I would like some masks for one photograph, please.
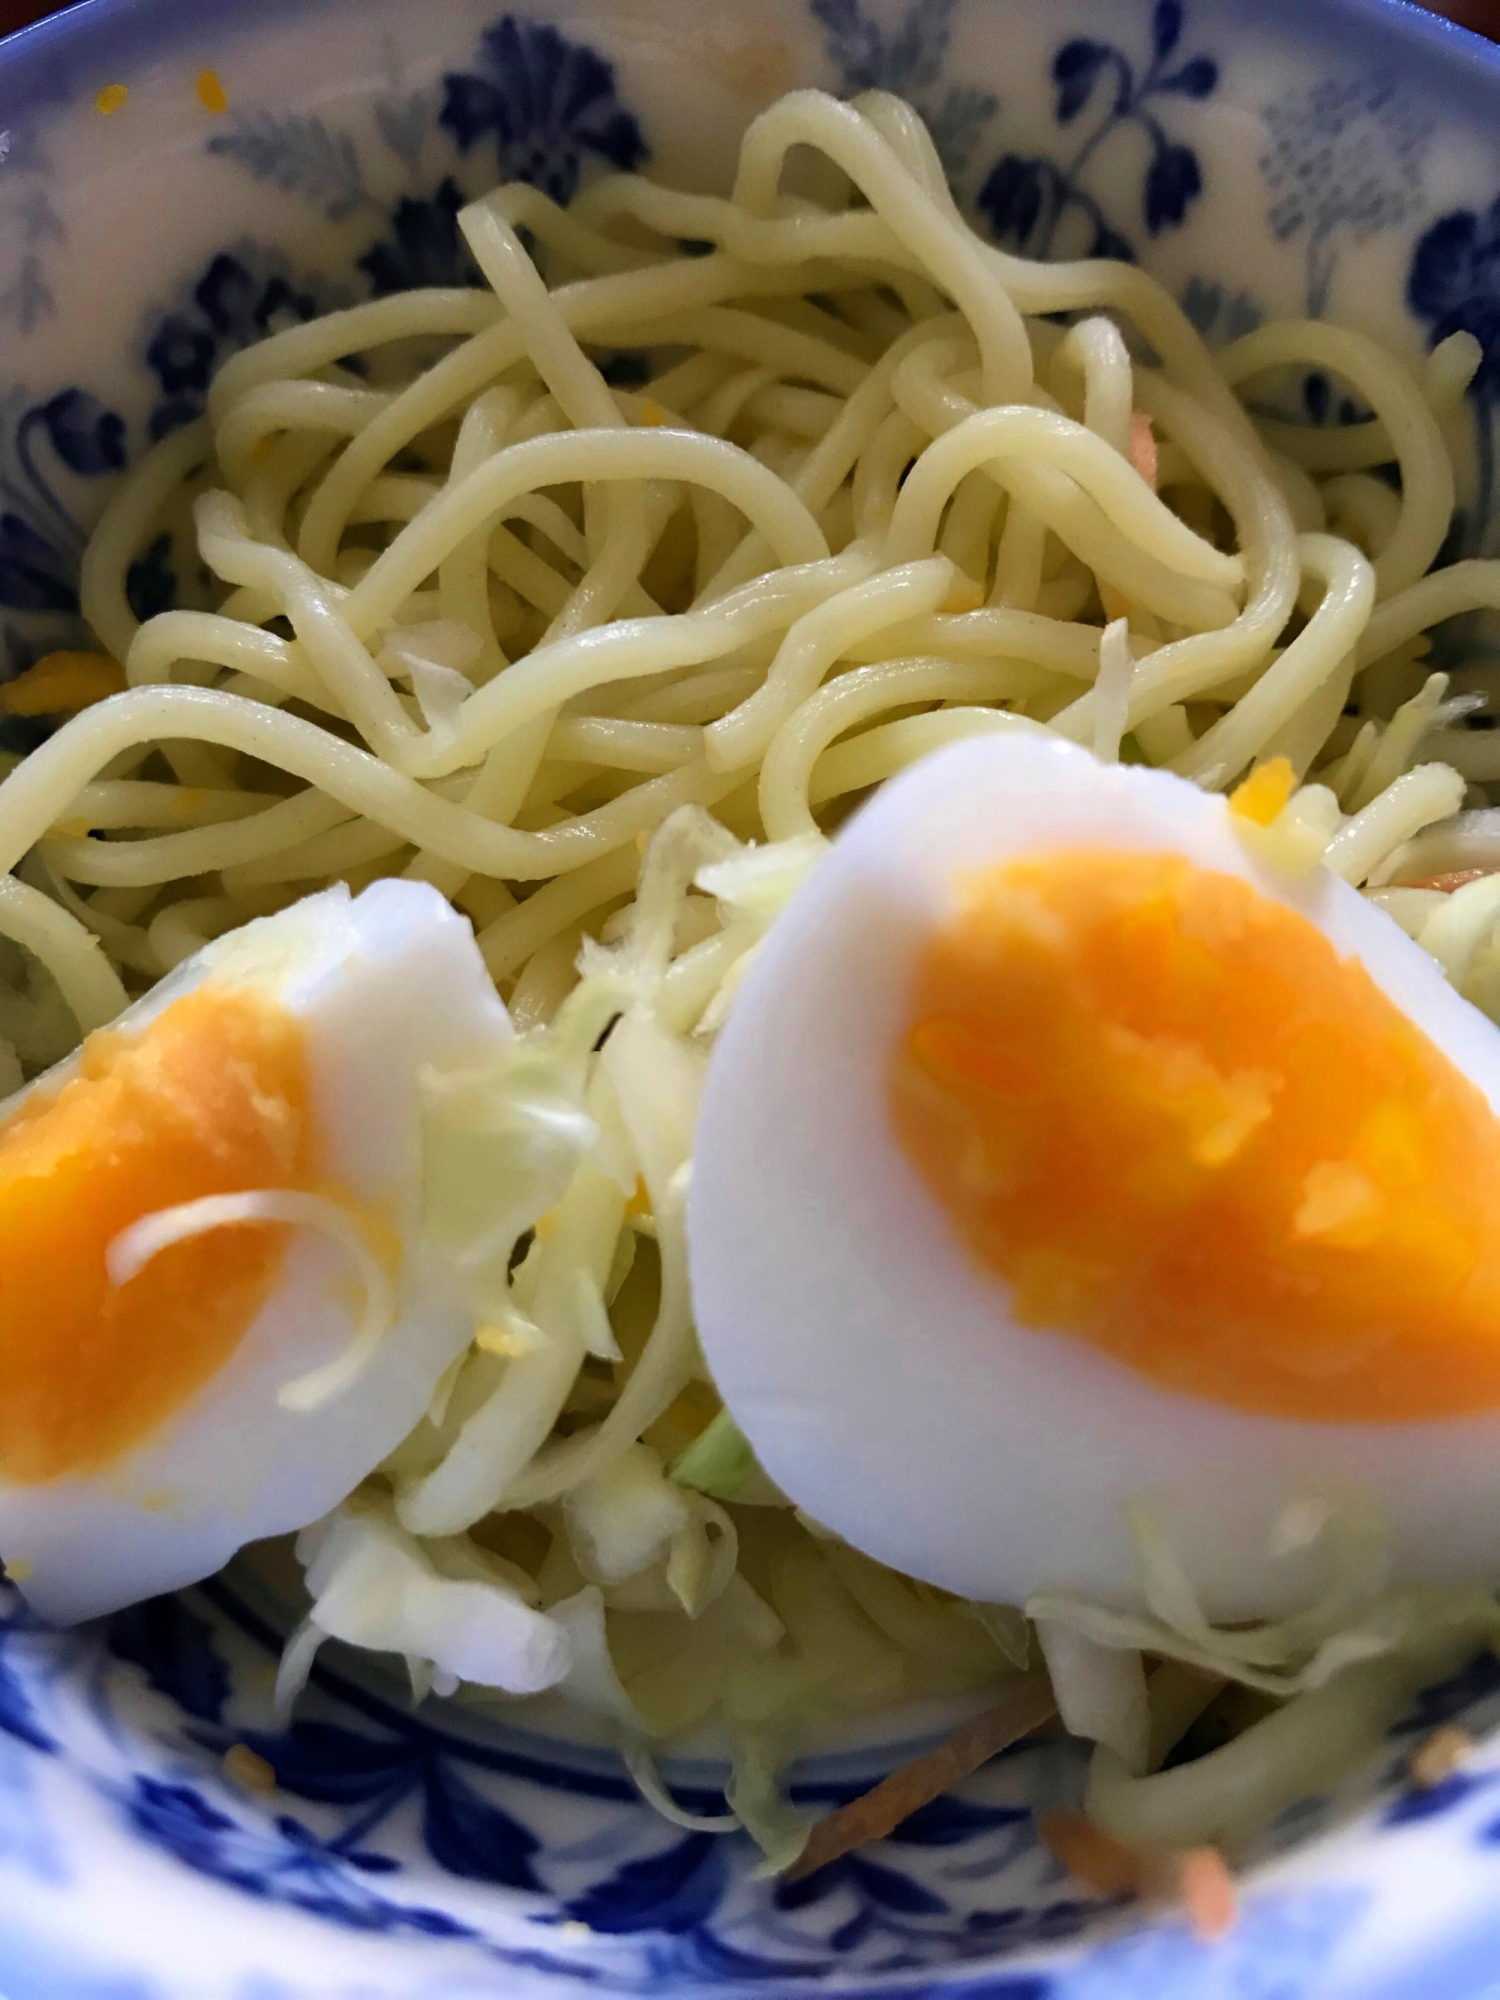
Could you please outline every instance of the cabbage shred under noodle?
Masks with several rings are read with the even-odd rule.
[[[1466,563],[1429,576],[1454,508],[1448,438],[1480,352],[1467,334],[1444,341],[1422,373],[1360,333],[1303,321],[1262,328],[1212,357],[1163,289],[1131,265],[1025,263],[979,240],[957,214],[921,123],[896,99],[795,93],[751,125],[732,199],[675,194],[634,175],[600,178],[565,213],[530,186],[502,187],[460,218],[490,290],[401,293],[275,334],[222,369],[205,420],[167,438],[125,481],[86,554],[83,607],[130,689],[76,717],[0,785],[0,1012],[0,1078],[36,1071],[206,940],[327,883],[401,874],[431,881],[465,910],[523,1037],[490,1071],[427,1079],[430,1226],[468,1276],[477,1338],[424,1421],[362,1492],[301,1540],[314,1607],[282,1674],[290,1701],[323,1635],[406,1654],[416,1684],[484,1700],[553,1688],[608,1720],[647,1793],[665,1801],[647,1745],[717,1721],[735,1744],[734,1809],[778,1859],[802,1838],[773,1774],[816,1725],[919,1696],[971,1694],[1025,1662],[1027,1627],[1014,1609],[959,1604],[861,1558],[790,1510],[722,1420],[690,1322],[683,1225],[697,1095],[712,1041],[761,938],[852,802],[942,741],[991,730],[1043,730],[1225,790],[1255,764],[1287,758],[1299,787],[1257,839],[1287,869],[1326,865],[1382,900],[1474,999],[1500,1013],[1500,899],[1479,883],[1450,897],[1412,874],[1475,782],[1500,775],[1494,737],[1462,727],[1474,698],[1423,667],[1432,623],[1500,600],[1500,563]],[[1146,1547],[1154,1615],[1127,1622],[1058,1599],[1034,1606],[1075,1723],[1101,1739],[1097,1808],[1116,1827],[1240,1830],[1211,1757],[1196,1765],[1196,1819],[1129,1792],[1161,1724],[1133,1660],[1166,1653],[1294,1697],[1272,1722],[1385,1660],[1371,1715],[1452,1637],[1485,1624],[1474,1604],[1391,1602],[1369,1579],[1267,1637],[1213,1634],[1169,1585],[1170,1558]],[[1327,434],[1254,419],[1245,401],[1279,369],[1335,372],[1373,411],[1358,464],[1396,463],[1400,492],[1327,459]],[[124,587],[130,561],[164,528],[197,542],[213,603],[135,622]],[[831,208],[779,192],[792,146],[824,152],[851,193]],[[640,390],[610,386],[622,350],[645,375]]]

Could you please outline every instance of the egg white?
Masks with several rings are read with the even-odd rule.
[[[1144,1501],[1168,1533],[1211,1617],[1229,1619],[1278,1614],[1316,1582],[1320,1558],[1312,1549],[1273,1554],[1276,1526],[1288,1504],[1308,1497],[1374,1507],[1387,1531],[1393,1581],[1427,1583],[1500,1578],[1500,1412],[1412,1424],[1316,1423],[1249,1414],[1161,1387],[1079,1338],[1014,1323],[1004,1282],[975,1261],[898,1144],[887,1113],[890,1066],[907,1024],[916,961],[934,929],[954,912],[959,872],[1066,845],[1182,854],[1200,867],[1239,877],[1315,922],[1342,955],[1358,957],[1378,985],[1500,1111],[1500,1037],[1389,918],[1325,870],[1295,881],[1264,868],[1233,831],[1226,803],[1168,774],[1103,764],[1063,741],[998,735],[949,746],[892,782],[854,819],[769,933],[713,1052],[698,1130],[688,1216],[692,1289],[703,1349],[718,1385],[771,1477],[811,1515],[878,1560],[971,1598],[1013,1603],[1044,1587],[1069,1588],[1124,1607],[1141,1601],[1128,1509]]]
[[[202,1389],[117,1462],[97,1472],[36,1485],[0,1485],[0,1548],[34,1610],[51,1621],[71,1623],[211,1575],[245,1542],[298,1529],[338,1504],[409,1432],[427,1408],[442,1373],[472,1338],[473,1321],[452,1274],[423,1244],[419,1073],[425,1065],[476,1065],[512,1033],[466,920],[429,884],[382,880],[355,898],[336,887],[233,933],[181,965],[115,1025],[137,1030],[204,980],[263,990],[300,1021],[309,1078],[309,1110],[319,1170],[343,1195],[394,1225],[400,1240],[399,1317],[353,1386],[306,1414],[280,1408],[281,1387],[338,1355],[351,1339],[358,1304],[345,1255],[313,1231],[294,1230],[275,1287],[230,1359]],[[42,1082],[66,1080],[68,1064]]]

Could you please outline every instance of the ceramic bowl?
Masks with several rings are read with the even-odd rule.
[[[454,219],[466,195],[519,175],[565,200],[593,172],[641,165],[677,184],[724,188],[745,122],[789,85],[894,89],[919,105],[980,228],[1031,253],[1138,257],[1172,289],[1211,341],[1232,337],[1268,315],[1327,314],[1368,327],[1413,357],[1458,326],[1486,349],[1470,398],[1474,448],[1454,552],[1491,548],[1494,436],[1500,380],[1500,55],[1389,0],[735,0],[417,0],[92,0],[0,47],[0,654],[7,672],[76,637],[78,552],[114,478],[149,441],[198,412],[215,366],[266,331],[371,293],[474,279]],[[1481,1732],[1500,1719],[1500,1666],[1491,1658],[1425,1697],[1372,1766],[1284,1815],[1247,1878],[1241,1922],[1222,1942],[1079,1893],[1036,1841],[1033,1808],[1077,1797],[1082,1765],[1067,1743],[1040,1742],[1002,1758],[881,1843],[789,1888],[756,1879],[749,1842],[673,1829],[640,1804],[613,1755],[430,1703],[418,1711],[330,1647],[292,1729],[273,1726],[268,1691],[286,1610],[246,1571],[66,1634],[39,1629],[12,1596],[0,1603],[0,1992],[9,2000],[555,2000],[575,1994],[933,1996],[956,2000],[1476,2000],[1500,1979],[1500,1746],[1426,1794],[1400,1791],[1402,1747],[1444,1717]],[[796,1796],[826,1805],[858,1791],[901,1747],[865,1745],[800,1767]],[[179,561],[164,539],[143,551],[129,583],[140,616],[173,602]],[[233,1783],[223,1757],[236,1742],[255,1749],[278,1781],[267,1796]],[[712,1811],[720,1797],[713,1767],[674,1766],[683,1804]],[[1297,387],[1307,420],[1349,415],[1323,376]]]

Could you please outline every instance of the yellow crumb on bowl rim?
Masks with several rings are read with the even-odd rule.
[[[196,93],[201,104],[211,113],[221,114],[228,109],[228,98],[221,80],[214,68],[206,67],[199,72],[195,81]]]
[[[100,88],[95,99],[96,108],[102,115],[109,116],[124,106],[129,94],[128,87],[121,83],[112,83]]]

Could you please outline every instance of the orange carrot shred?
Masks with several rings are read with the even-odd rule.
[[[1158,452],[1150,416],[1141,411],[1132,411],[1130,423],[1130,461],[1136,471],[1155,491],[1158,475]]]
[[[1445,1725],[1432,1731],[1411,1757],[1408,1768],[1409,1783],[1417,1789],[1431,1789],[1440,1784],[1461,1766],[1474,1747],[1474,1740],[1467,1731],[1454,1725]]]
[[[1018,1677],[995,1705],[965,1725],[939,1747],[899,1768],[869,1791],[816,1822],[801,1853],[785,1874],[794,1881],[873,1841],[884,1838],[914,1812],[969,1775],[998,1752],[1042,1726],[1057,1713],[1049,1681],[1041,1674]]]
[[[243,1743],[235,1743],[223,1756],[222,1767],[226,1776],[242,1790],[255,1796],[270,1796],[277,1788],[277,1780],[274,1768],[269,1762]]]
[[[1443,893],[1450,893],[1495,871],[1482,867],[1471,867],[1441,872],[1432,876],[1399,883],[1394,886],[1434,890]]]
[[[1185,1907],[1190,1926],[1199,1939],[1212,1942],[1228,1933],[1236,1919],[1238,1906],[1235,1880],[1221,1853],[1215,1847],[1203,1846],[1188,1850],[1178,1857],[1176,1865],[1179,1897]]]

